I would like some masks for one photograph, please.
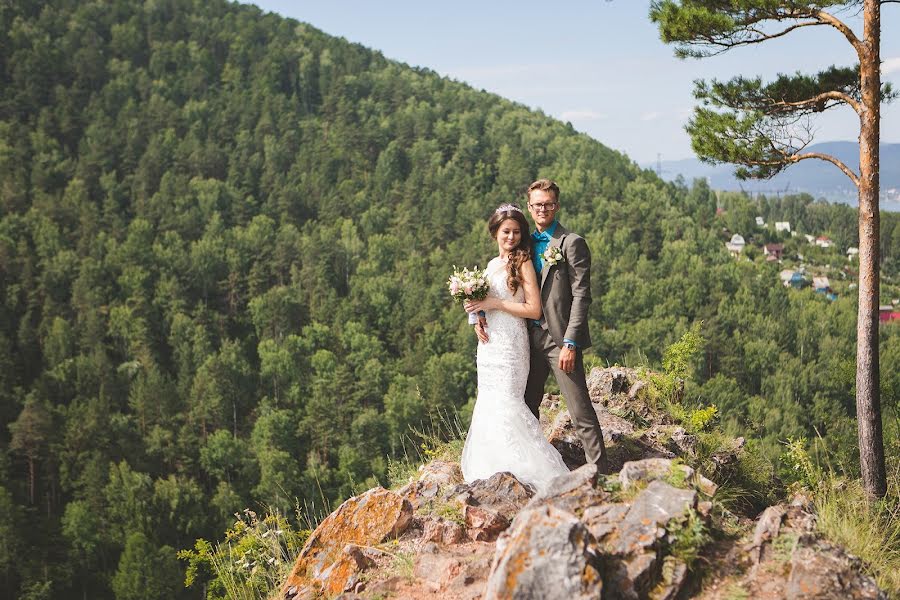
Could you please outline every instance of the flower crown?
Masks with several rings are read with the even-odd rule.
[[[500,206],[496,209],[495,213],[500,213],[505,212],[516,211],[524,214],[522,210],[518,207],[512,204],[507,203]]]

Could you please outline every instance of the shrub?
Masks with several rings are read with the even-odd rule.
[[[185,587],[191,587],[201,578],[208,579],[207,600],[264,600],[273,594],[289,574],[295,559],[309,535],[310,530],[293,530],[287,519],[275,511],[260,519],[255,512],[245,508],[243,514],[236,513],[237,519],[231,529],[226,532],[224,542],[214,546],[204,539],[198,539],[193,549],[180,551],[177,557],[188,562],[185,580]]]

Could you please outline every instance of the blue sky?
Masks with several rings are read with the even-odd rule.
[[[738,74],[768,78],[779,72],[815,72],[832,64],[849,65],[856,62],[852,49],[839,32],[827,27],[806,28],[762,45],[738,49],[714,58],[680,60],[673,57],[673,47],[664,45],[647,16],[650,2],[630,0],[586,0],[557,2],[554,6],[529,0],[430,2],[403,0],[338,0],[318,1],[261,0],[253,3],[263,9],[306,22],[325,32],[381,51],[386,57],[422,67],[535,108],[564,121],[643,164],[656,161],[658,153],[665,161],[693,156],[684,126],[694,105],[692,81],[699,78],[726,79]],[[882,36],[883,80],[900,85],[900,5],[887,5],[882,10]],[[816,141],[851,140],[857,138],[858,119],[849,107],[828,112],[816,121]],[[882,142],[900,142],[900,101],[883,108]],[[862,23],[851,14],[842,14],[860,34]]]

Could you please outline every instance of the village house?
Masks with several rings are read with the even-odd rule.
[[[824,248],[829,248],[833,246],[833,242],[828,237],[824,236],[820,236],[816,238],[815,243],[818,246]]]
[[[824,276],[818,277],[813,277],[813,281],[812,286],[814,291],[823,293],[830,291],[830,283],[828,278]]]
[[[780,271],[780,278],[784,286],[786,287],[801,288],[804,280],[801,272],[788,269]]]
[[[726,243],[726,247],[732,255],[738,256],[743,250],[746,244],[744,238],[739,234],[734,234],[729,242]]]
[[[764,227],[765,225],[764,219],[760,216],[756,216],[755,219],[756,225],[760,227]]]
[[[898,308],[891,305],[883,305],[879,307],[879,323],[887,323],[895,321],[900,321],[900,311]]]
[[[852,261],[853,259],[858,257],[859,252],[859,248],[857,247],[849,247],[847,250],[847,258]]]
[[[779,243],[770,243],[763,246],[764,254],[768,257],[774,257],[774,260],[781,260],[784,248],[783,244]]]
[[[803,234],[806,239],[808,243],[814,243],[815,241],[815,237],[811,235],[807,234]]]
[[[790,222],[775,222],[775,226],[776,232],[786,232],[791,233],[791,227]]]

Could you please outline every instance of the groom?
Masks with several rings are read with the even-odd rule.
[[[532,235],[532,256],[540,287],[543,315],[539,321],[528,321],[530,344],[530,371],[525,393],[525,403],[537,418],[545,384],[551,370],[558,383],[585,451],[587,461],[597,464],[602,473],[607,469],[607,459],[601,428],[588,393],[583,362],[583,350],[591,345],[588,327],[588,307],[591,302],[590,281],[591,258],[589,248],[583,238],[565,229],[555,218],[559,207],[559,188],[556,183],[542,178],[528,186],[528,210],[537,228]],[[475,327],[479,340],[488,341],[480,321]]]

